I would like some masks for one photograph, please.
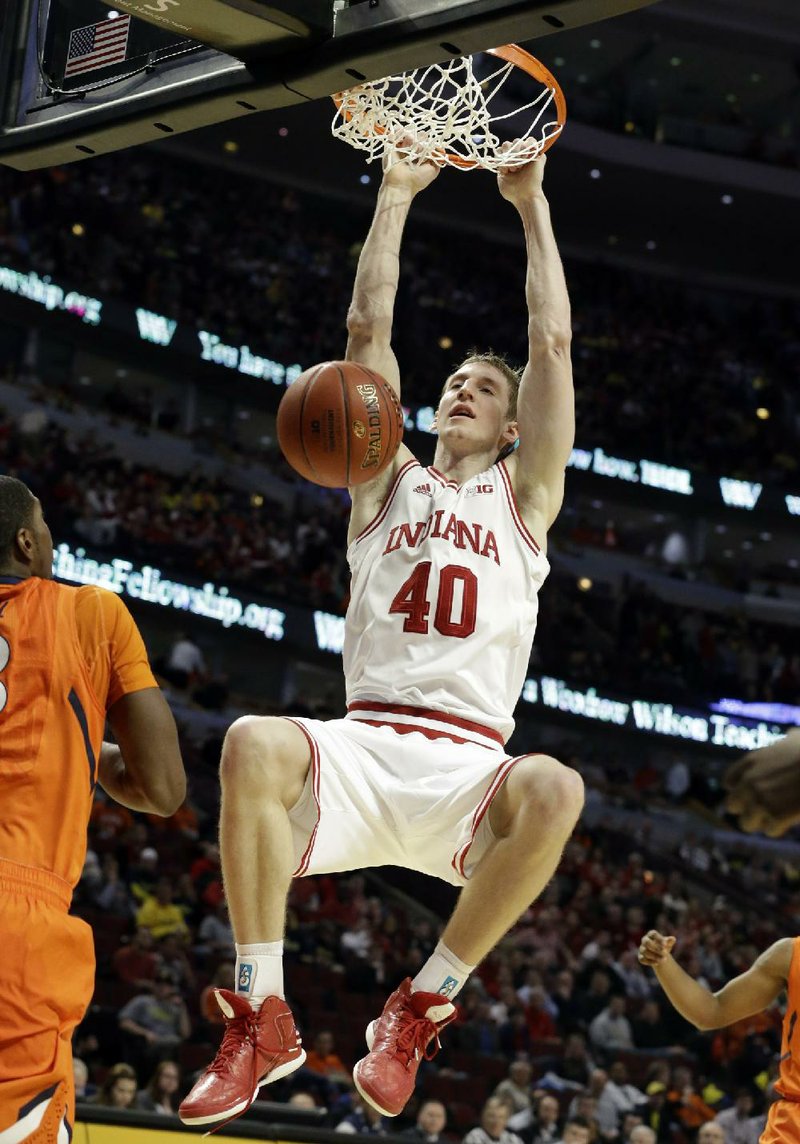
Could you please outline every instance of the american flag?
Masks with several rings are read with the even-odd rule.
[[[70,36],[64,76],[68,77],[108,66],[124,60],[126,56],[131,17],[127,15],[72,30]]]

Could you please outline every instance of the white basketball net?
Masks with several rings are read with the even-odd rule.
[[[464,57],[354,87],[343,93],[332,124],[333,135],[368,153],[368,163],[391,152],[391,159],[409,156],[418,162],[429,160],[440,166],[451,165],[461,169],[519,167],[531,161],[562,131],[553,110],[555,89],[543,86],[531,102],[510,107],[508,98],[496,99],[516,65],[505,61],[481,80],[473,72],[473,57]],[[505,141],[496,133],[495,126],[513,118],[514,142]],[[519,115],[531,111],[532,122],[521,134],[517,129]]]

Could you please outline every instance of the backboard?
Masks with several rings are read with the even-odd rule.
[[[117,0],[113,8],[99,0],[18,0],[0,12],[0,162],[23,170],[73,161],[222,121],[328,96],[355,84],[514,41],[529,40],[645,6],[654,0],[389,0],[285,0]]]

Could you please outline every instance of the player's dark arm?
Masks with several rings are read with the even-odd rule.
[[[103,743],[98,770],[98,782],[112,798],[131,809],[166,816],[173,814],[185,800],[186,780],[174,718],[160,688],[152,687],[123,695],[108,711],[108,719],[118,744]]]
[[[750,968],[713,993],[686,973],[671,954],[676,938],[664,936],[656,931],[649,931],[642,940],[639,951],[639,960],[653,969],[668,998],[681,1015],[701,1030],[720,1028],[762,1011],[770,1005],[786,987],[793,953],[793,940],[789,938],[779,940],[760,955]]]
[[[397,362],[391,343],[394,308],[399,279],[399,261],[402,236],[409,209],[415,195],[434,179],[439,170],[432,164],[413,165],[401,160],[385,171],[379,191],[373,219],[359,258],[352,297],[347,317],[348,340],[346,358],[363,364],[381,374],[400,397],[400,376]]]
[[[527,255],[526,296],[528,315],[528,359],[519,389],[517,418],[520,438],[516,487],[543,516],[548,529],[556,517],[563,499],[565,471],[574,442],[575,426],[574,393],[570,355],[571,337],[571,313],[566,281],[551,222],[549,207],[541,186],[545,160],[543,156],[526,166],[499,176],[499,187],[502,195],[513,203],[520,215],[524,228]]]

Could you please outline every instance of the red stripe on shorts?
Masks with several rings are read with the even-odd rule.
[[[316,822],[312,831],[305,851],[302,856],[299,864],[292,876],[297,877],[302,876],[308,868],[313,850],[319,825],[321,813],[320,794],[320,758],[318,744],[305,726],[297,720],[289,718],[290,722],[294,723],[304,734],[309,744],[311,752],[312,790],[317,809],[317,815]]]
[[[476,722],[468,720],[439,711],[404,705],[396,705],[379,702],[365,701],[354,701],[348,705],[348,712],[355,713],[361,711],[403,715],[415,718],[422,718],[451,727],[481,735],[503,747],[504,741],[499,732]]]
[[[505,760],[498,769],[486,793],[476,809],[474,814],[469,838],[466,844],[453,857],[451,864],[458,873],[465,877],[465,862],[475,838],[478,829],[486,813],[489,809],[500,788],[507,778],[514,766],[523,759],[532,757],[531,753]]]

